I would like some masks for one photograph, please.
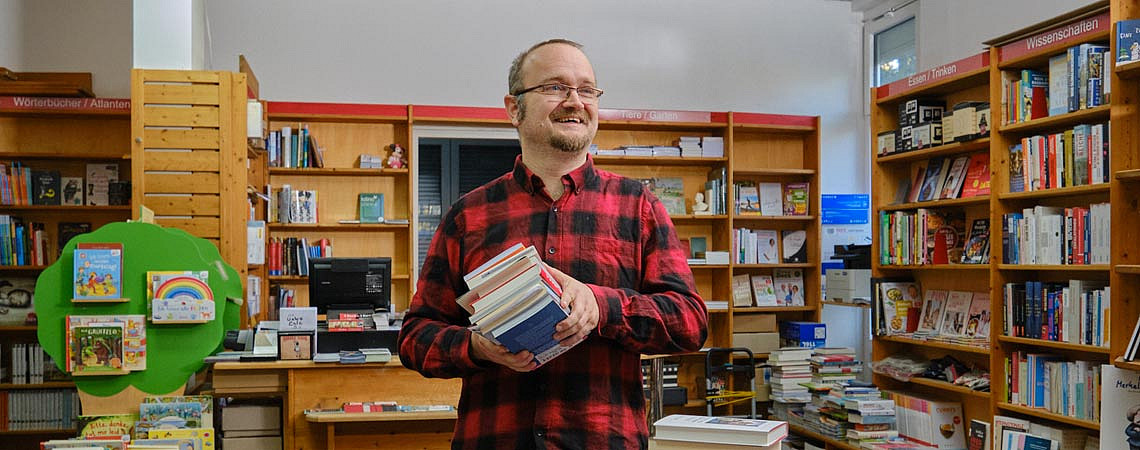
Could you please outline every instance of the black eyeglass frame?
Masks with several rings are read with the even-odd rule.
[[[546,83],[523,89],[510,95],[517,97],[529,92],[556,87],[566,89],[565,94],[561,94],[539,91],[540,94],[552,97],[560,97],[564,99],[569,98],[570,92],[574,91],[578,93],[580,99],[596,101],[604,94],[604,91],[595,87],[587,86],[574,87],[560,83]],[[582,90],[595,91],[598,93],[594,96],[588,95],[583,95]]]

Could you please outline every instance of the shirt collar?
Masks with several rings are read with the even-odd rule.
[[[532,194],[542,191],[545,186],[544,182],[522,162],[522,157],[518,154],[512,173],[514,179],[520,186],[524,190]],[[576,193],[580,192],[582,188],[589,185],[589,181],[596,179],[597,175],[595,171],[592,156],[588,152],[585,163],[562,177],[565,180],[569,180],[569,189]]]

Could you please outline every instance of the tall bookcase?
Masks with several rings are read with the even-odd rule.
[[[118,180],[131,180],[130,141],[131,126],[130,103],[128,99],[86,98],[0,97],[0,161],[9,167],[16,161],[33,170],[59,171],[61,177],[86,177],[86,165],[91,162],[118,166]],[[46,234],[46,263],[54,263],[59,252],[59,223],[90,223],[92,231],[107,223],[125,220],[131,216],[131,205],[85,206],[3,205],[1,214],[21,218],[24,224],[43,223]],[[0,396],[22,395],[39,390],[65,390],[74,392],[74,384],[69,381],[50,381],[38,384],[12,383],[12,345],[37,343],[36,326],[6,320],[0,327],[0,364],[7,376],[0,380]],[[74,434],[74,429],[57,430],[16,430],[0,431],[0,440],[13,447],[35,447],[39,441],[51,438],[63,438]],[[0,280],[35,280],[47,265],[0,265]],[[19,313],[24,316],[32,310],[8,306],[6,314]],[[0,288],[0,292],[8,293],[10,289]]]
[[[989,218],[989,263],[980,265],[895,266],[882,264],[878,257],[884,249],[879,227],[874,230],[874,277],[910,276],[921,283],[923,289],[986,291],[990,294],[992,318],[989,339],[983,348],[889,336],[876,336],[873,341],[873,359],[877,361],[894,354],[906,352],[933,359],[947,354],[990,371],[992,392],[981,392],[919,377],[906,384],[876,373],[874,380],[887,388],[916,391],[935,398],[963,402],[965,418],[991,422],[994,415],[1014,416],[1050,425],[1085,429],[1095,435],[1101,425],[1096,421],[1013,404],[1007,400],[1011,381],[1017,374],[1007,373],[1007,360],[1017,353],[1054,354],[1067,361],[1090,361],[1090,366],[1107,363],[1123,353],[1138,312],[1134,299],[1138,287],[1134,274],[1137,217],[1131,183],[1136,164],[1135,107],[1138,86],[1121,70],[1111,75],[1111,104],[1021,121],[1009,121],[1003,111],[1003,83],[1024,69],[1049,73],[1049,57],[1065,54],[1067,48],[1083,44],[1112,45],[1111,22],[1137,16],[1136,6],[1124,1],[1096,3],[986,43],[992,46],[983,54],[934,68],[901,81],[872,90],[871,142],[881,132],[897,128],[898,103],[909,99],[930,98],[944,99],[947,107],[962,101],[986,101],[990,104],[992,129],[988,138],[872,158],[872,209],[880,222],[886,213],[927,208],[964,210],[967,228],[975,218]],[[1072,208],[1107,202],[1111,203],[1111,264],[1004,264],[1003,228],[1006,215],[1038,206]],[[1111,306],[1104,324],[1109,331],[1109,342],[1104,347],[1014,336],[1006,331],[1006,286],[1033,281],[1064,283],[1074,279],[1105,283],[1111,287]],[[1110,178],[1103,183],[1011,192],[1011,146],[1030,136],[1062,133],[1078,125],[1110,121]],[[989,152],[990,192],[989,196],[918,203],[898,202],[897,189],[911,175],[909,164],[939,156],[967,154]]]

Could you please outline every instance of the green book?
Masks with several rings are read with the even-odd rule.
[[[366,224],[370,223],[375,224],[384,222],[384,194],[380,193],[359,193],[359,223]]]

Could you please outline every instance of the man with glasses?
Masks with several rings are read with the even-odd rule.
[[[599,90],[591,64],[576,42],[558,39],[539,43],[519,55],[510,67],[505,109],[518,130],[522,151],[512,171],[464,196],[453,205],[434,236],[398,341],[402,364],[429,377],[463,377],[463,385],[452,448],[646,448],[648,436],[639,355],[698,351],[707,337],[707,313],[666,210],[638,181],[597,169],[587,151],[597,131]],[[462,276],[516,242],[535,245],[563,290],[561,301],[570,311],[569,317],[557,325],[554,338],[573,348],[539,367],[529,352],[514,353],[467,329],[469,314],[454,301],[468,290]]]

